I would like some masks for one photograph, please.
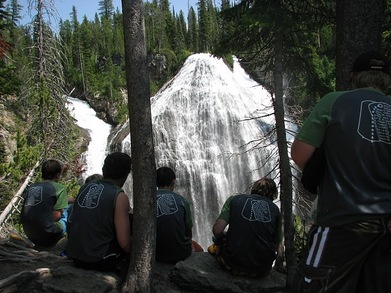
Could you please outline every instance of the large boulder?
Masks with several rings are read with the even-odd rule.
[[[173,269],[172,274],[171,281],[181,288],[186,290],[188,292],[230,292],[234,293],[257,292],[274,292],[283,290],[286,286],[286,276],[274,270],[273,270],[268,274],[260,278],[255,278],[235,276],[222,269],[213,256],[206,252],[202,253],[194,253],[184,261],[178,262]]]
[[[86,270],[74,267],[72,261],[65,257],[61,257],[60,254],[64,247],[64,242],[50,251],[40,251],[33,249],[9,239],[0,239],[0,292],[10,293],[15,292],[21,293],[42,292],[82,293],[87,292],[101,293],[106,292],[120,292],[122,284],[121,280],[115,273],[106,273],[90,270]],[[153,286],[156,293],[208,292],[231,292],[235,293],[258,292],[287,292],[285,288],[286,279],[284,275],[273,270],[267,275],[261,278],[251,278],[232,276],[219,266],[213,256],[206,252],[194,253],[186,260],[173,264],[167,264],[156,262],[154,270]]]

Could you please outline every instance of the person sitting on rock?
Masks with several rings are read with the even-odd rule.
[[[242,275],[256,277],[269,272],[276,257],[276,253],[281,234],[280,227],[281,218],[279,209],[272,201],[277,198],[277,188],[275,183],[272,179],[264,177],[254,183],[251,190],[251,194],[242,194],[231,196],[227,199],[213,227],[214,240],[214,244],[208,248],[208,252],[215,255],[219,263],[226,269],[235,275]],[[229,225],[228,231],[225,234],[225,228]]]
[[[62,173],[63,168],[60,162],[53,159],[49,159],[42,164],[41,171],[43,181],[32,184],[27,190],[27,194],[25,198],[20,216],[20,222],[27,237],[36,245],[43,247],[49,247],[55,245],[65,234],[66,227],[63,221],[60,221],[63,212],[68,206],[68,200],[66,186],[58,182]]]
[[[202,247],[192,239],[192,215],[189,202],[180,194],[173,192],[176,178],[175,172],[170,167],[162,167],[157,170],[157,214],[156,251],[156,260],[164,262],[174,263],[185,259],[191,255],[192,251],[203,251]]]
[[[71,232],[68,239],[66,250],[69,257],[74,260],[74,264],[78,267],[102,271],[113,271],[119,273],[121,277],[125,276],[128,265],[129,255],[131,247],[130,223],[129,219],[130,205],[128,197],[122,189],[123,186],[131,170],[131,160],[130,156],[124,153],[116,152],[106,156],[102,170],[103,172],[103,179],[99,180],[93,180],[82,186],[77,196],[68,222]]]
[[[67,214],[67,223],[66,221],[67,231],[68,237],[69,237],[71,226],[69,222],[69,218],[73,210],[74,202],[74,201],[76,199],[72,198],[71,202],[68,197],[68,202],[69,204]],[[103,175],[96,173],[91,175],[90,175],[84,180],[84,184],[82,184],[82,186],[89,183],[93,181],[93,182],[98,181],[103,179]],[[65,251],[64,254],[66,254]]]

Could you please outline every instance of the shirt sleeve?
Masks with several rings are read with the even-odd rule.
[[[53,208],[53,210],[60,210],[64,209],[68,207],[68,198],[67,193],[66,186],[61,184],[55,184],[57,198],[57,202],[55,204]]]
[[[326,132],[327,127],[330,120],[332,107],[336,99],[340,94],[340,92],[333,92],[324,96],[315,106],[308,117],[305,120],[299,132],[296,137],[299,140],[319,148],[322,143]]]
[[[218,215],[218,219],[221,219],[229,223],[230,217],[230,212],[231,202],[234,197],[235,196],[230,196],[225,202],[223,206],[219,216]]]

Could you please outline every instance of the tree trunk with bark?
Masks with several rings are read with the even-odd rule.
[[[292,204],[292,176],[288,151],[286,135],[284,103],[283,95],[283,46],[282,33],[276,30],[274,40],[275,57],[274,78],[275,95],[274,104],[274,108],[276,123],[277,140],[279,155],[280,181],[280,187],[281,209],[283,217],[284,229],[285,251],[287,274],[287,283],[289,287],[292,283],[296,267],[295,256],[294,231]]]
[[[127,83],[131,138],[131,147],[134,205],[133,235],[129,271],[122,292],[151,292],[155,255],[156,229],[156,171],[153,140],[150,98],[149,80],[145,39],[144,14],[144,5],[142,0],[122,0],[123,21],[124,25],[126,77]]]
[[[375,0],[371,1],[365,0],[337,0],[336,11],[337,15],[336,24],[337,41],[336,60],[336,90],[346,90],[351,88],[350,78],[350,74],[354,60],[358,55],[370,50],[379,50],[381,46],[382,24],[383,23],[386,0]]]

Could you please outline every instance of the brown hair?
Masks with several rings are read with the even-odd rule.
[[[61,174],[63,170],[62,171],[62,166],[60,162],[51,158],[43,163],[41,168],[42,178],[45,180],[53,180],[58,175],[56,174]]]
[[[264,196],[270,199],[271,200],[273,200],[277,198],[277,187],[273,179],[265,177],[264,177],[254,182],[254,183],[251,190],[251,194],[256,194]]]
[[[352,83],[354,88],[358,88],[371,87],[376,88],[382,91],[382,92],[386,92],[391,83],[391,76],[381,71],[377,71],[371,70],[370,71],[352,72]]]

